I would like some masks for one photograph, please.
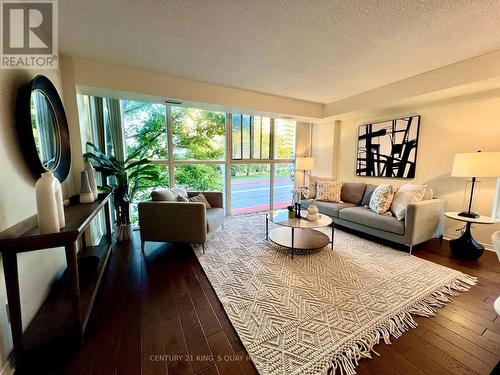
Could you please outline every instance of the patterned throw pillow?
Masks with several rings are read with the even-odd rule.
[[[190,200],[188,201],[193,202],[200,202],[205,204],[206,208],[211,208],[211,206],[204,195],[201,193],[197,195],[188,199]]]
[[[386,214],[390,207],[394,196],[395,191],[393,186],[388,184],[381,184],[374,190],[371,196],[369,204],[369,208],[374,212],[382,215]]]
[[[334,181],[317,181],[317,191],[316,198],[317,200],[328,201],[336,203],[342,203],[341,198],[341,194],[342,182]]]
[[[306,198],[311,199],[315,199],[317,195],[317,183],[320,181],[334,181],[334,178],[330,177],[322,177],[311,175],[309,177],[309,185]]]
[[[407,206],[411,203],[415,203],[421,201],[426,191],[427,185],[404,184],[395,192],[393,200],[390,207],[391,211],[398,220],[403,220],[405,217]]]

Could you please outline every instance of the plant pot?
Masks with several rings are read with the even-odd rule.
[[[130,241],[132,236],[132,224],[122,224],[117,226],[116,235],[116,239],[119,243],[120,242]]]

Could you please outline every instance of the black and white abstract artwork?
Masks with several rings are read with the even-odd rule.
[[[356,175],[361,176],[398,178],[415,178],[417,150],[420,119],[420,115],[413,116],[375,123],[360,125],[358,132],[358,139]]]

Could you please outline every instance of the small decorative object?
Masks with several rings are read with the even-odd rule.
[[[420,120],[420,115],[408,117],[375,123],[365,124],[360,126],[358,132],[358,143],[357,154],[356,175],[361,176],[381,177],[404,178],[415,178],[417,149]]]
[[[287,205],[288,213],[288,218],[295,218],[295,215],[294,206],[290,206],[292,205],[288,206]]]
[[[85,169],[87,172],[89,183],[94,198],[94,202],[98,197],[98,190],[96,182],[95,174],[95,170],[92,164],[91,163],[87,161],[85,164]]]
[[[94,196],[91,189],[89,182],[88,175],[86,170],[82,171],[81,172],[81,186],[79,198],[79,202],[82,204],[90,203],[94,202]]]
[[[36,198],[38,217],[38,223],[41,234],[59,232],[59,230],[65,226],[65,221],[63,204],[61,186],[58,180],[54,176],[52,172],[44,172],[36,184]]]
[[[301,203],[295,203],[295,217],[299,219],[302,218],[301,213]]]
[[[312,204],[308,207],[307,212],[308,212],[306,218],[307,220],[312,221],[317,221],[319,218],[319,211],[316,205]]]

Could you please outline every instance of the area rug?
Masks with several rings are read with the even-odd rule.
[[[431,317],[437,308],[443,308],[457,293],[466,291],[478,281],[473,277],[336,229],[334,248],[326,247],[318,251],[296,255],[292,261],[289,251],[265,240],[265,215],[258,214],[227,219],[223,228],[214,234],[207,243],[205,255],[196,247],[198,259],[241,340],[260,374],[279,375],[330,373],[354,374],[359,360],[375,353],[373,347],[382,340],[389,345],[391,336],[398,338],[406,331],[418,325],[411,315]],[[332,229],[328,227],[323,230],[330,233]]]

